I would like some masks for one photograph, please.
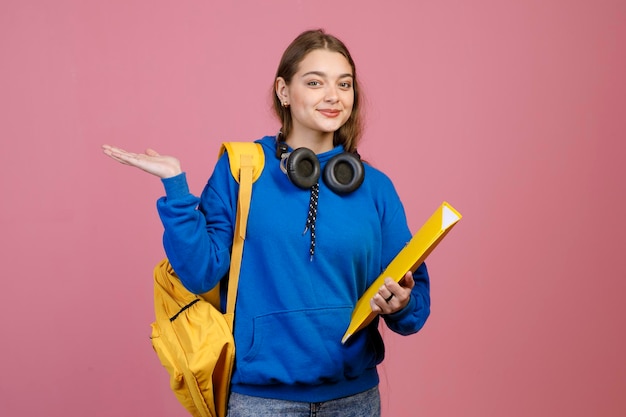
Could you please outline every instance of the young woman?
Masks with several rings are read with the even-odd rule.
[[[265,168],[254,186],[239,284],[234,331],[237,352],[228,417],[259,416],[380,416],[377,365],[383,360],[384,350],[377,319],[342,346],[341,340],[357,300],[411,238],[403,207],[390,179],[374,167],[362,163],[356,151],[361,133],[360,97],[355,64],[343,42],[319,29],[300,34],[285,50],[274,80],[274,107],[282,126],[278,135],[259,138],[265,154]],[[237,201],[237,184],[231,176],[227,156],[220,158],[200,198],[191,194],[178,159],[149,150],[144,154],[132,153],[104,144],[104,153],[122,163],[136,167],[162,178],[166,196],[158,200],[158,211],[164,226],[164,248],[171,264],[185,286],[192,292],[203,293],[214,287],[228,272]],[[399,285],[389,278],[369,303],[392,331],[402,334],[416,333],[424,324],[430,312],[429,279],[425,264],[412,275],[409,271]]]

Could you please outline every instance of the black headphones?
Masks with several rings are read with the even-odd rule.
[[[281,170],[285,173],[293,184],[303,189],[309,189],[318,182],[320,175],[320,164],[315,153],[310,149],[302,147],[289,153],[287,143],[277,140],[276,156],[280,159]],[[323,179],[328,188],[339,194],[351,193],[360,187],[364,179],[364,171],[363,164],[358,153],[343,152],[331,158],[324,168]]]

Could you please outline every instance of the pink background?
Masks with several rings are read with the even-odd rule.
[[[173,1],[159,0],[71,1],[3,0],[0,5],[0,164],[2,287],[0,294],[0,416],[185,416],[168,387],[167,377],[149,343],[149,325],[153,318],[151,269],[163,254],[155,200],[163,193],[159,180],[115,163],[101,154],[100,143],[112,143],[137,151],[149,146],[182,159],[194,192],[199,193],[213,166],[221,140],[251,140],[278,130],[269,110],[269,93],[279,56],[289,41],[304,29],[323,27],[345,40],[354,55],[367,96],[368,124],[361,154],[392,177],[405,204],[413,231],[446,199],[465,216],[429,259],[432,282],[432,317],[420,334],[403,339],[385,330],[389,356],[381,367],[384,417],[442,416],[622,416],[626,414],[625,237],[624,203],[626,108],[626,3],[621,0],[581,0],[297,1],[293,0]]]

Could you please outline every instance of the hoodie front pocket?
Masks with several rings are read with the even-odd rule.
[[[341,343],[341,338],[349,322],[352,309],[348,307],[312,309],[275,313],[254,318],[252,345],[247,352],[238,346],[239,359],[238,370],[242,383],[263,385],[276,383],[313,385],[344,379],[346,348]]]

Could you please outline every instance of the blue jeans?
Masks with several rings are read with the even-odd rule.
[[[231,392],[228,407],[227,417],[380,417],[381,413],[379,391],[377,386],[367,391],[347,397],[319,403],[298,402],[254,397]]]

